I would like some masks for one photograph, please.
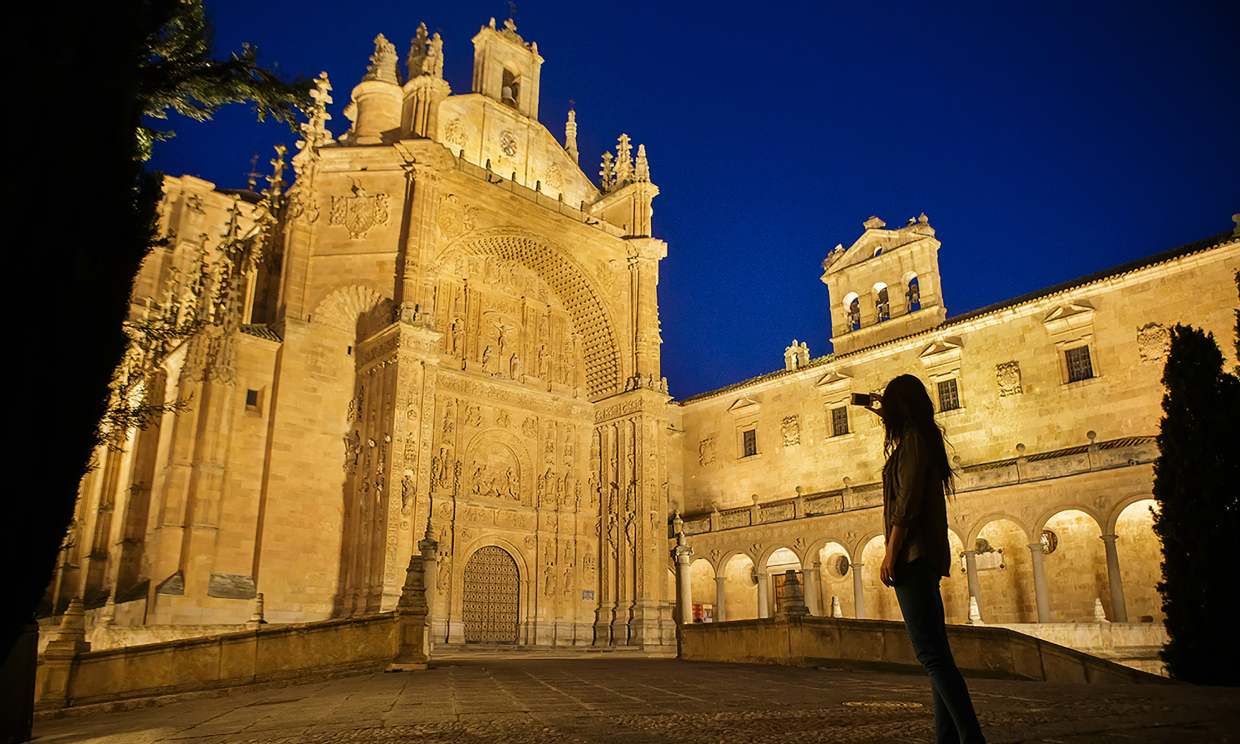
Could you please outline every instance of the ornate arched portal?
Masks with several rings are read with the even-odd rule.
[[[516,643],[518,639],[520,584],[517,563],[507,551],[497,545],[487,545],[476,551],[466,563],[463,578],[463,606],[464,640],[468,643]]]

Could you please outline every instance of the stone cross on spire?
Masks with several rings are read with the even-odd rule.
[[[377,80],[399,84],[399,80],[397,70],[398,56],[394,45],[386,39],[381,32],[374,39],[375,49],[369,60],[369,65],[363,80]]]

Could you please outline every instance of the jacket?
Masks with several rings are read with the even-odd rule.
[[[883,499],[885,536],[889,540],[894,525],[903,525],[906,529],[906,536],[899,555],[895,557],[895,563],[906,563],[921,559],[927,560],[943,576],[949,576],[951,563],[945,496],[941,480],[936,475],[930,452],[921,434],[913,430],[907,430],[883,467]]]

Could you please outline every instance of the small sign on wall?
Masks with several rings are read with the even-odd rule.
[[[590,590],[582,590],[582,601],[594,601],[594,590]]]

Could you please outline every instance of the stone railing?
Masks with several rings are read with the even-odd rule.
[[[810,666],[821,664],[905,670],[920,669],[903,623],[893,621],[826,618],[796,615],[765,619],[682,625],[681,656],[682,660]],[[1168,680],[1033,637],[998,627],[948,625],[947,630],[955,660],[962,671],[973,675],[1081,684],[1158,683]]]
[[[590,214],[583,201],[578,207],[566,203],[559,197],[554,198],[538,190],[522,185],[514,180],[511,173],[503,174],[472,163],[459,156],[455,160],[457,170],[474,177],[485,181],[547,209],[614,236],[620,237],[624,236],[624,230]]]
[[[427,608],[423,578],[423,556],[413,554],[396,611],[342,619],[256,628],[218,635],[91,652],[85,638],[85,625],[81,601],[74,599],[39,660],[36,676],[35,707],[45,715],[64,708],[231,687],[271,681],[371,669],[424,670],[428,662]]]
[[[1026,456],[1024,444],[1017,444],[1015,458],[963,466],[958,463],[956,491],[962,493],[1153,462],[1159,453],[1153,436],[1132,437],[1095,443],[1089,431],[1090,444]],[[816,516],[836,514],[862,509],[882,507],[882,483],[874,482],[855,486],[847,484],[842,488],[758,503],[749,506],[683,515],[685,533],[689,536]],[[669,524],[669,538],[674,538],[674,528]]]

